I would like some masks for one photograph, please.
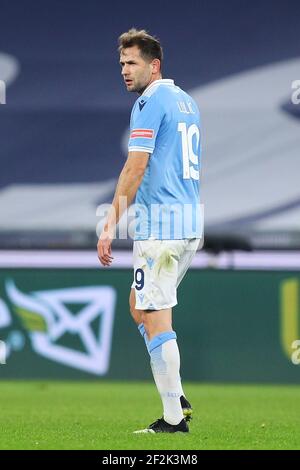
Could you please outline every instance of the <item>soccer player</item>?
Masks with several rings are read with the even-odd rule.
[[[133,249],[134,261],[134,278],[129,299],[131,313],[146,344],[155,382],[163,403],[163,416],[145,429],[134,432],[168,433],[189,431],[187,421],[191,419],[192,407],[183,393],[180,374],[180,357],[175,332],[172,327],[172,307],[177,304],[176,290],[185,274],[198,247],[202,234],[202,222],[199,198],[200,154],[200,127],[199,112],[195,101],[170,79],[162,79],[162,49],[159,41],[144,30],[131,29],[120,36],[119,45],[121,72],[128,92],[136,92],[139,96],[134,105],[131,114],[128,156],[119,178],[113,201],[97,246],[99,259],[104,266],[110,266],[113,259],[111,247],[118,221],[136,195],[137,222]],[[126,197],[127,204],[121,202]]]

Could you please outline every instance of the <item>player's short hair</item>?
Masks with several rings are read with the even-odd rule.
[[[146,60],[152,61],[154,59],[159,59],[162,66],[163,55],[163,51],[158,38],[154,37],[149,34],[144,30],[139,30],[132,28],[127,32],[123,33],[119,38],[119,49],[118,47],[119,54],[123,49],[131,47],[136,46],[140,49],[142,57]]]

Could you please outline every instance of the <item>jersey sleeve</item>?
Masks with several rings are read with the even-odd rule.
[[[130,126],[130,134],[128,146],[128,151],[139,151],[153,153],[155,146],[157,135],[164,116],[163,108],[154,94],[150,97],[140,97],[136,103],[135,107],[132,114]]]

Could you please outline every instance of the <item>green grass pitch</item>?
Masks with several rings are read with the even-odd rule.
[[[231,449],[300,449],[300,413],[299,386],[245,385],[223,385],[189,384],[185,385],[186,393],[194,408],[194,418],[191,423],[189,434],[146,434],[136,435],[131,433],[135,430],[143,428],[162,415],[160,400],[154,385],[150,383],[90,382],[41,382],[1,381],[1,416],[0,449],[132,449],[154,450]]]

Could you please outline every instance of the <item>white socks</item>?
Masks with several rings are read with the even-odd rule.
[[[144,339],[147,350],[151,358],[151,355],[149,349],[149,341],[144,327],[143,323],[142,323],[138,325],[138,330],[139,328],[140,333],[143,338]],[[180,379],[180,396],[185,396],[185,395],[182,388],[181,377]],[[175,337],[176,339],[176,335],[175,333]],[[154,378],[155,380],[155,377]]]
[[[175,331],[166,332],[156,336],[149,342],[148,346],[151,359],[151,366],[155,382],[162,399],[164,412],[164,420],[170,424],[177,425],[183,418],[183,414],[180,401],[180,397],[183,393],[179,371],[180,367],[180,358]]]

